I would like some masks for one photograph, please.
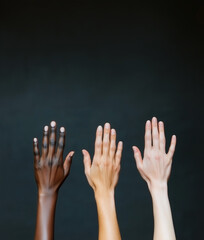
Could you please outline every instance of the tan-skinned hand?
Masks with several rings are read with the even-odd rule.
[[[123,144],[120,140],[116,150],[116,133],[115,129],[111,129],[110,123],[106,123],[103,130],[102,126],[99,126],[96,132],[95,151],[92,163],[91,158],[89,153],[85,150],[82,150],[84,156],[84,160],[85,174],[90,185],[93,189],[95,193],[99,192],[101,193],[114,192],[115,187],[118,181],[120,168],[120,164],[122,152]]]

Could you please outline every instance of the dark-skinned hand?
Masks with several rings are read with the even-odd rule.
[[[72,150],[66,157],[64,162],[63,159],[63,154],[65,143],[65,128],[63,127],[60,128],[60,133],[58,146],[56,151],[56,124],[53,120],[50,125],[50,132],[48,126],[44,126],[42,145],[42,153],[40,157],[40,155],[37,138],[34,138],[33,142],[34,158],[34,163],[35,177],[38,188],[40,194],[47,194],[56,192],[59,188],[68,175],[70,170],[72,157],[74,153]]]
[[[46,126],[44,128],[42,144],[42,153],[39,152],[38,142],[37,138],[33,138],[34,163],[34,167],[35,177],[38,189],[38,204],[36,225],[35,236],[35,240],[54,240],[54,225],[55,211],[58,194],[58,190],[68,175],[69,175],[72,159],[74,153],[72,150],[66,157],[64,162],[63,159],[63,154],[65,143],[65,128],[63,127],[60,128],[60,132],[58,144],[56,149],[56,122],[52,121],[50,125],[50,130],[48,126]]]

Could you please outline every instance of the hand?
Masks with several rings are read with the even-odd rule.
[[[84,162],[85,174],[90,185],[93,189],[95,193],[101,193],[101,194],[113,192],[118,181],[120,168],[120,164],[122,152],[123,144],[121,141],[119,142],[116,151],[116,133],[115,129],[111,129],[110,124],[106,123],[104,127],[104,132],[102,127],[100,125],[97,129],[96,134],[95,147],[95,151],[92,163],[91,164],[91,159],[89,154],[86,150],[82,150],[84,157]]]
[[[167,185],[167,182],[170,175],[171,170],[172,160],[174,154],[176,143],[176,136],[174,135],[172,136],[170,145],[168,153],[166,153],[165,148],[165,139],[164,126],[163,122],[157,123],[157,119],[153,116],[152,123],[149,121],[146,122],[145,141],[144,157],[142,158],[140,150],[135,146],[133,146],[134,156],[136,161],[136,165],[143,179],[147,182],[150,191],[151,193],[152,188],[159,186],[163,186]]]
[[[61,185],[68,175],[70,170],[71,163],[74,152],[70,152],[66,157],[63,164],[63,154],[65,142],[65,128],[63,127],[60,128],[60,133],[58,147],[55,153],[56,145],[56,122],[52,121],[50,125],[50,138],[49,135],[49,127],[47,126],[44,127],[43,137],[42,144],[42,153],[40,157],[37,137],[33,141],[34,161],[34,165],[35,177],[38,189],[40,195],[47,195],[57,193]]]

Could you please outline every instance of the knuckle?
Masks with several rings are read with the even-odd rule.
[[[60,142],[58,146],[58,147],[60,150],[64,149],[64,143],[62,142]]]
[[[110,161],[108,161],[106,160],[103,165],[106,167],[109,167],[111,165]]]
[[[109,142],[106,140],[103,142],[103,146],[108,147]]]
[[[110,149],[111,151],[115,151],[116,147],[115,145],[111,145]]]
[[[51,139],[49,143],[50,143],[51,146],[54,146],[56,143],[55,139]]]
[[[155,154],[155,155],[154,157],[157,162],[158,160],[159,162],[160,158],[159,154]]]
[[[119,166],[121,165],[116,165],[114,170],[116,171],[114,172],[119,172],[121,167]]]
[[[116,154],[116,158],[121,158],[121,151],[117,151]]]
[[[101,146],[101,142],[100,141],[96,141],[95,143],[95,147],[98,148],[102,147]]]

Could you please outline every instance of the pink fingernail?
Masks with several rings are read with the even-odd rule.
[[[102,127],[103,126],[99,125],[97,130],[100,131],[102,131]]]
[[[106,123],[105,126],[106,129],[109,129],[110,128],[110,124],[108,123]]]
[[[115,129],[112,129],[111,132],[112,135],[115,135],[116,132]]]

